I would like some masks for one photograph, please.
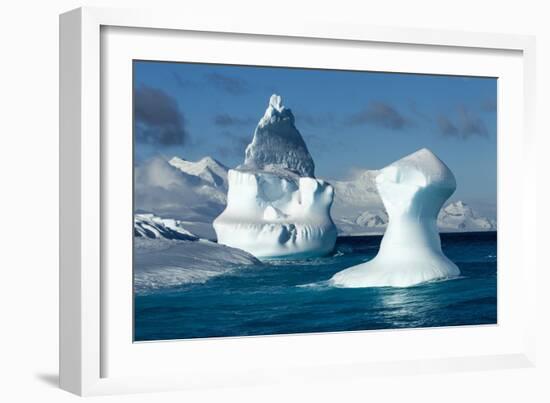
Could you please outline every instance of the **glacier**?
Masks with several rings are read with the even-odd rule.
[[[384,286],[407,287],[428,281],[460,276],[460,269],[443,254],[437,226],[437,218],[443,204],[456,190],[456,180],[449,168],[429,150],[424,148],[397,161],[382,169],[376,177],[376,187],[390,219],[383,237],[378,254],[372,260],[346,269],[333,276],[329,283],[339,287],[380,287]]]
[[[314,162],[301,135],[294,124],[294,117],[290,109],[285,107],[280,96],[273,93],[264,115],[258,123],[252,141],[246,149],[244,163],[236,168],[228,171],[227,205],[223,212],[212,222],[217,236],[218,243],[246,251],[259,258],[313,257],[328,254],[333,250],[337,235],[336,227],[330,216],[330,210],[334,196],[334,188],[328,183],[314,177]]]

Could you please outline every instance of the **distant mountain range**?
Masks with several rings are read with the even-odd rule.
[[[225,191],[227,190],[227,176],[228,168],[219,162],[212,158],[207,156],[196,162],[188,161],[176,156],[169,160],[169,164],[186,174],[195,176],[200,178],[212,187],[221,189]]]
[[[440,230],[449,232],[462,231],[493,231],[497,229],[496,221],[485,217],[481,217],[467,204],[461,201],[456,201],[456,202],[449,204],[443,209],[441,211],[438,217],[438,225]]]
[[[388,219],[385,209],[377,191],[375,179],[379,171],[373,170],[363,170],[356,173],[352,179],[345,181],[328,181],[335,187],[335,198],[332,210],[332,216],[341,234],[353,235],[362,234],[380,234],[384,232]],[[486,217],[482,217],[463,201],[456,201],[446,205],[440,212],[438,219],[439,230],[443,232],[490,231],[496,230],[496,222]]]
[[[202,238],[215,239],[215,234],[211,222],[222,212],[226,205],[227,183],[227,167],[212,158],[206,157],[196,162],[188,161],[175,157],[169,161],[159,158],[154,158],[141,164],[135,168],[135,213],[151,213],[159,217],[172,218],[186,223],[187,229]]]
[[[178,236],[191,236],[214,239],[215,235],[211,223],[224,209],[226,201],[228,168],[211,157],[205,157],[195,162],[174,157],[168,161],[159,158],[144,164],[136,169],[136,235],[152,238],[165,237],[176,240]],[[378,170],[363,170],[356,173],[354,177],[347,181],[327,180],[335,188],[335,197],[331,213],[340,234],[350,235],[369,234],[382,234],[387,224],[388,218],[376,188],[375,181]],[[496,230],[496,222],[486,217],[481,216],[463,201],[455,201],[442,208],[438,218],[438,228],[444,232],[485,231]],[[173,217],[173,219],[162,219],[158,217]]]

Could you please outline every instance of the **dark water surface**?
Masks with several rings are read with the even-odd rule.
[[[494,324],[497,320],[497,232],[478,233],[442,234],[443,251],[460,268],[462,275],[456,279],[429,283],[407,288],[376,288],[348,289],[329,287],[326,283],[337,271],[371,259],[376,255],[381,240],[381,236],[343,237],[338,239],[334,254],[328,257],[299,261],[278,261],[240,268],[200,284],[189,284],[135,295],[135,341],[254,335],[444,326],[484,324]]]

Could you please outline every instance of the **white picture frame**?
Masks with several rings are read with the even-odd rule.
[[[527,312],[535,312],[536,270],[534,244],[528,241],[527,234],[536,233],[534,177],[522,173],[535,170],[534,101],[535,78],[534,37],[514,35],[359,26],[306,20],[299,24],[278,21],[238,19],[205,19],[159,11],[80,8],[60,16],[60,385],[64,389],[80,395],[90,395],[294,381],[378,374],[401,374],[533,366],[535,361],[535,320]],[[389,50],[385,64],[368,61],[370,68],[387,70],[390,62],[400,71],[451,74],[462,71],[468,74],[490,75],[498,70],[507,91],[499,91],[499,275],[501,258],[522,270],[505,270],[499,281],[499,324],[495,326],[283,336],[253,337],[148,343],[136,347],[128,337],[128,280],[127,271],[109,271],[111,258],[130,266],[128,244],[131,231],[117,239],[118,252],[108,245],[124,231],[124,220],[114,229],[117,213],[126,211],[130,183],[123,182],[131,168],[115,167],[110,159],[115,150],[127,156],[131,137],[108,135],[115,129],[127,134],[132,122],[124,118],[129,110],[127,89],[122,82],[105,79],[122,77],[128,61],[138,56],[173,59],[175,45],[187,32],[195,38],[212,37],[212,43],[236,38],[243,43],[250,39],[257,46],[310,46],[313,42],[337,52],[345,47],[351,54],[335,62],[345,67],[355,52]],[[319,66],[313,50],[308,60],[296,57],[297,65]],[[232,63],[231,56],[220,51],[216,57],[210,56],[209,61]],[[187,49],[199,59],[203,43],[195,46],[190,38]],[[350,355],[354,346],[378,344],[377,348]],[[253,64],[256,59],[235,47],[231,52]],[[406,62],[403,56],[408,51],[425,55],[424,61],[412,58]],[[471,54],[472,62],[467,66],[455,66],[463,55]],[[519,160],[525,169],[514,173],[506,166]],[[511,180],[521,182],[522,193],[511,194]],[[406,354],[406,342],[419,346],[417,354]],[[127,46],[134,36],[139,36],[139,47]],[[509,217],[512,208],[522,211],[519,217]],[[334,349],[343,343],[348,347],[338,355]],[[115,301],[112,294],[120,291],[125,295]],[[120,98],[117,111],[109,109]],[[273,63],[266,58],[255,63]],[[501,194],[508,196],[501,205]],[[449,55],[440,59],[438,53]]]

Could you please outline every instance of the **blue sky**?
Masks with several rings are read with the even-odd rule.
[[[135,155],[137,164],[157,154],[170,158],[175,155],[193,161],[209,155],[232,168],[243,161],[245,146],[251,141],[256,124],[265,111],[270,95],[275,92],[283,97],[283,103],[292,110],[296,118],[296,125],[302,134],[316,164],[316,176],[328,179],[344,179],[357,168],[377,169],[423,147],[429,148],[449,166],[456,176],[458,185],[453,200],[461,199],[473,205],[482,213],[494,217],[496,209],[496,108],[497,80],[493,78],[480,78],[428,75],[215,65],[165,62],[135,61],[134,66]]]

